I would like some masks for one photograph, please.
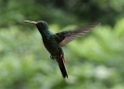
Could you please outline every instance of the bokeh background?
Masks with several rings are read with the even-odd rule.
[[[0,0],[0,89],[124,89],[124,0]],[[22,22],[26,19],[38,21],[39,20],[43,20],[47,21],[52,32],[55,32],[74,29],[85,24],[95,22],[101,22],[101,25],[96,28],[84,36],[70,43],[63,48],[64,52],[65,52],[66,66],[68,73],[69,77],[67,79],[63,79],[57,64],[55,61],[50,59],[50,56],[44,47],[42,43],[41,36],[40,34],[34,25],[29,24]]]

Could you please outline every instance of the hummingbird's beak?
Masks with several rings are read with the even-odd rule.
[[[24,20],[24,22],[36,25],[38,23],[36,21]]]

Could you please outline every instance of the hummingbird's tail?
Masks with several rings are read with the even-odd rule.
[[[64,63],[64,57],[59,57],[57,60],[59,67],[64,78],[67,77],[68,77],[68,75],[66,71],[66,69]]]

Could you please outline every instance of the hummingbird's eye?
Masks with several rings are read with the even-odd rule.
[[[44,21],[38,21],[38,24],[42,25],[40,26],[45,26],[47,23]]]
[[[44,25],[44,23],[41,23],[41,25]]]

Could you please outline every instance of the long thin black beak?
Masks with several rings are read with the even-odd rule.
[[[36,21],[24,20],[24,22],[36,25],[38,23]]]

